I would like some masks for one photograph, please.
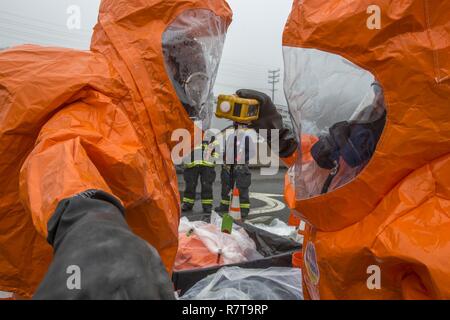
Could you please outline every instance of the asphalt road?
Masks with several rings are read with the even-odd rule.
[[[279,170],[278,174],[271,176],[264,176],[260,174],[260,169],[251,169],[252,173],[252,184],[250,188],[251,208],[249,220],[261,222],[270,222],[273,218],[278,218],[283,221],[287,222],[289,215],[289,210],[285,204],[283,195],[284,191],[284,177],[286,173],[286,169],[283,168]],[[220,179],[220,166],[216,167],[217,177],[213,187],[214,193],[214,207],[218,206],[220,201],[221,184]],[[202,207],[200,201],[200,181],[197,187],[197,200],[193,210],[193,212],[183,213],[185,216],[202,214]],[[185,186],[183,175],[179,173],[178,178],[178,183],[182,197]]]

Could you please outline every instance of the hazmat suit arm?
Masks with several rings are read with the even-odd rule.
[[[33,221],[36,228],[41,235],[47,237],[47,224],[60,201],[90,189],[102,190],[111,194],[111,190],[96,167],[92,162],[83,146],[80,137],[74,137],[64,141],[60,141],[50,146],[48,141],[38,144],[22,168],[21,175],[21,193],[23,202],[32,216]]]
[[[145,176],[147,163],[132,126],[125,115],[113,104],[102,104],[97,100],[95,106],[82,102],[67,106],[49,120],[42,128],[33,150],[22,167],[20,181],[22,203],[29,210],[37,230],[45,237],[54,250],[53,260],[44,279],[34,295],[35,299],[174,299],[170,280],[157,251],[145,241],[134,234],[126,222],[124,205],[131,205],[154,187]],[[80,273],[82,286],[77,290],[70,290],[67,284],[67,266],[75,266]],[[78,289],[76,281],[71,285]]]
[[[32,216],[35,227],[44,236],[48,235],[46,230],[48,221],[55,210],[59,201],[90,189],[102,190],[116,196],[126,207],[137,201],[141,201],[143,196],[150,198],[154,187],[152,180],[147,175],[149,165],[132,125],[126,116],[116,107],[109,103],[99,104],[100,97],[94,97],[95,101],[78,102],[66,107],[56,114],[43,126],[37,139],[34,148],[22,166],[20,178],[20,190],[22,203]]]

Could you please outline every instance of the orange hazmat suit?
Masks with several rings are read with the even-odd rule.
[[[162,35],[175,19],[188,10],[206,11],[215,16],[225,31],[231,21],[231,10],[224,0],[189,0],[185,1],[165,0],[103,0],[89,51],[83,51],[27,45],[0,52],[0,291],[9,291],[29,298],[43,277],[52,259],[52,248],[46,243],[47,223],[59,201],[89,189],[100,189],[120,199],[125,206],[127,222],[135,233],[157,249],[167,269],[171,270],[178,247],[178,229],[180,209],[176,174],[171,157],[171,133],[180,127],[194,131],[194,125],[179,99],[166,71],[163,54]]]
[[[373,74],[384,90],[387,118],[383,133],[374,153],[367,165],[353,180],[326,194],[293,199],[295,192],[289,191],[290,201],[296,200],[296,209],[304,219],[316,228],[316,233],[309,238],[316,251],[319,273],[314,272],[313,278],[319,289],[321,299],[450,299],[450,38],[450,0],[434,1],[410,0],[406,1],[366,0],[358,1],[296,0],[285,28],[283,43],[286,53],[291,60],[297,49],[313,49],[342,57]],[[288,62],[286,72],[291,73],[287,78],[293,78],[301,72]],[[379,270],[380,286],[371,286],[371,278]],[[295,95],[288,97],[290,106],[295,105]],[[304,261],[314,257],[314,249]],[[310,270],[314,270],[314,262],[309,262]],[[379,28],[373,22],[379,19]]]

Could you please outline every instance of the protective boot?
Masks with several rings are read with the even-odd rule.
[[[228,212],[229,208],[229,206],[224,204],[221,204],[221,205],[215,208],[215,211],[219,213],[224,213]]]
[[[192,211],[193,207],[193,205],[192,204],[184,203],[183,203],[181,208],[183,212],[185,212]]]
[[[241,208],[241,214],[242,220],[248,219],[249,214],[250,210],[250,209],[245,208]]]

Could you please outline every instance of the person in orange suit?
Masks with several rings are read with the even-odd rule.
[[[294,186],[295,174],[294,168],[291,163],[291,165],[289,169],[285,176],[285,201],[287,205],[291,212],[288,221],[288,226],[300,227],[301,223],[301,219],[295,209],[295,190]],[[316,136],[305,134],[301,136],[301,147],[302,163],[310,163],[314,160],[311,154],[311,150],[318,140]],[[293,156],[296,157],[296,155]]]
[[[172,132],[178,128],[194,131],[194,120],[207,123],[212,112],[206,102],[214,83],[227,29],[231,21],[232,11],[224,0],[192,0],[186,1],[164,0],[139,1],[135,0],[103,0],[89,51],[84,51],[27,45],[0,52],[0,291],[13,292],[20,297],[43,299],[169,299],[174,297],[168,275],[171,271],[177,251],[180,207],[176,173],[170,152],[176,143],[170,139]]]
[[[374,0],[369,1],[337,2],[322,0],[296,0],[285,28],[283,41],[286,69],[285,90],[297,135],[311,134],[320,138],[310,150],[314,161],[308,162],[297,156],[293,171],[296,177],[290,181],[287,193],[296,210],[312,227],[305,244],[303,262],[309,297],[320,299],[450,299],[450,115],[448,111],[450,92],[450,0],[426,2],[415,0],[404,2]],[[370,27],[374,20],[379,19],[379,28]],[[300,148],[296,155],[303,154]]]

